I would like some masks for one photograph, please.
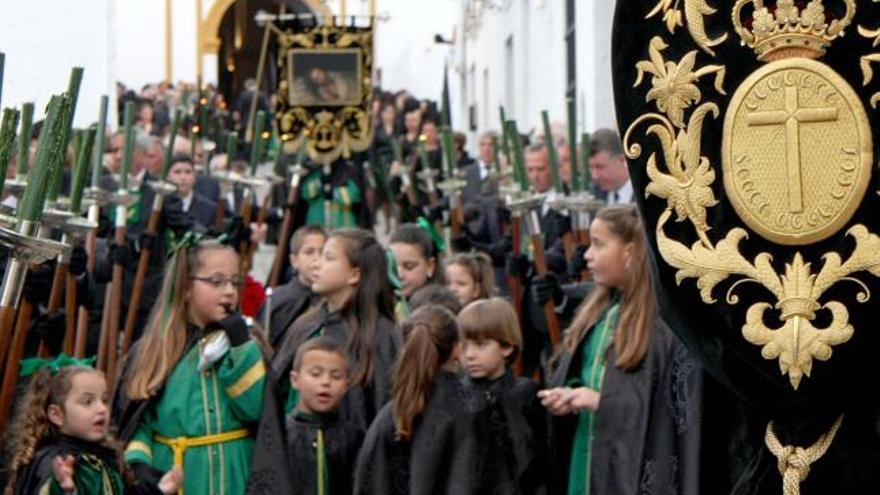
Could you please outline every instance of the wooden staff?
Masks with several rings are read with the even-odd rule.
[[[401,185],[401,191],[405,196],[411,206],[418,207],[418,202],[413,185],[413,181],[411,175],[414,166],[406,162],[402,154],[402,147],[399,139],[393,139],[391,141],[394,154],[395,160],[399,165],[400,169]]]
[[[226,137],[226,154],[227,158],[226,171],[227,175],[233,173],[233,165],[238,145],[238,135],[234,132],[229,132]],[[226,214],[226,196],[228,184],[224,182],[221,189],[221,197],[219,198],[215,212],[215,219],[214,226],[218,229],[222,228]]]
[[[289,189],[279,237],[278,247],[275,254],[269,280],[269,287],[274,288],[279,284],[281,276],[281,269],[283,265],[283,259],[288,254],[290,238],[292,234],[294,218],[299,195],[300,182],[302,177],[303,163],[307,146],[307,138],[303,137],[297,156],[297,161],[292,169]]]
[[[464,209],[461,200],[461,191],[467,184],[457,177],[456,155],[454,147],[454,137],[451,130],[448,125],[441,128],[441,134],[442,154],[447,176],[441,184],[441,189],[447,194],[450,204],[450,228],[452,237],[460,237],[464,221]]]

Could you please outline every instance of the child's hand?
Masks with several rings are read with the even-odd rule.
[[[537,394],[541,401],[542,405],[550,411],[553,415],[560,416],[570,414],[573,412],[570,406],[570,398],[572,391],[569,387],[559,387],[540,391]]]
[[[569,405],[573,412],[578,412],[583,410],[587,410],[595,412],[599,406],[601,395],[598,391],[585,387],[579,387],[574,389],[573,389],[569,397]]]
[[[73,479],[76,460],[74,456],[69,454],[64,456],[56,456],[52,461],[52,468],[53,474],[61,489],[66,493],[75,493],[76,489],[75,484]]]
[[[166,495],[171,495],[177,493],[181,486],[183,481],[183,472],[177,466],[163,475],[158,485],[159,490]]]

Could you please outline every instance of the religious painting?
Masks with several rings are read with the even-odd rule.
[[[288,53],[289,80],[294,82],[290,87],[290,101],[297,106],[341,106],[358,104],[361,99],[359,83],[361,76],[359,51],[355,49],[321,50],[291,49]]]

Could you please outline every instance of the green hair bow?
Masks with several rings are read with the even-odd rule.
[[[417,220],[416,224],[423,230],[429,234],[438,253],[445,251],[446,248],[444,240],[440,233],[437,230],[435,226],[424,217],[420,216]]]
[[[94,357],[81,359],[62,353],[52,360],[36,357],[22,360],[20,364],[20,376],[25,377],[30,376],[44,368],[49,369],[51,375],[57,374],[61,368],[70,366],[93,367],[97,357]]]

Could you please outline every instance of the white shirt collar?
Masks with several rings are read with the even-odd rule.
[[[184,212],[188,212],[193,202],[194,197],[194,193],[195,192],[191,191],[190,192],[186,197],[182,197],[181,200],[182,204],[182,208]]]
[[[608,202],[610,204],[629,204],[633,203],[634,195],[633,187],[630,178],[617,190],[609,193]]]

